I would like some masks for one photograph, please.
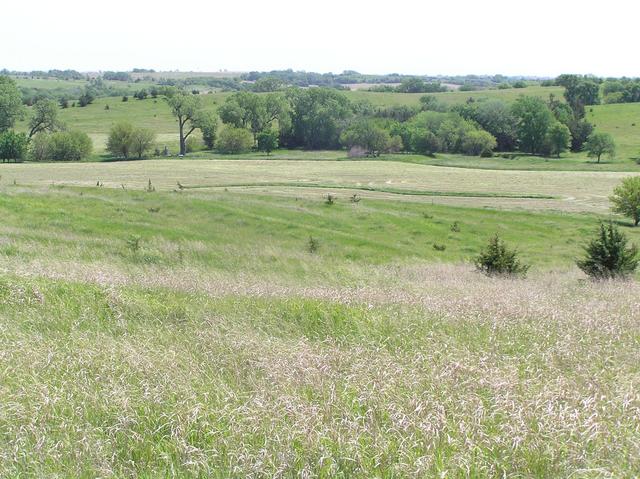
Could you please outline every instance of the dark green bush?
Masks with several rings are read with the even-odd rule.
[[[475,264],[478,270],[489,276],[525,276],[530,266],[520,262],[517,250],[510,250],[497,234],[490,239],[486,248],[475,258]]]
[[[243,128],[237,128],[228,126],[222,130],[215,144],[218,150],[222,153],[240,153],[250,151],[254,143],[251,132]]]
[[[593,238],[585,248],[586,256],[584,259],[577,261],[577,266],[588,275],[594,279],[604,279],[625,278],[633,274],[637,268],[638,264],[637,255],[638,251],[635,245],[627,246],[627,239],[611,221],[606,226],[601,223],[600,228],[595,238]]]

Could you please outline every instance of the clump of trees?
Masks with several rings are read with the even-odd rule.
[[[17,133],[11,130],[6,130],[0,134],[0,159],[3,163],[9,161],[19,162],[25,159],[27,154],[28,138],[24,133]]]
[[[146,89],[142,89],[137,91],[135,91],[133,97],[139,100],[143,100],[147,98],[148,97],[148,93]]]
[[[202,134],[202,139],[206,148],[210,150],[214,149],[218,125],[218,117],[214,112],[202,111],[198,116],[195,122],[196,125],[200,130]]]
[[[378,157],[380,153],[387,152],[394,148],[394,142],[389,132],[383,128],[378,126],[371,120],[364,119],[353,123],[346,128],[342,133],[340,139],[341,143],[348,148],[359,147],[363,148],[367,156]],[[397,139],[395,143],[398,149],[401,149],[401,141],[400,137],[396,136]]]
[[[400,85],[397,86],[394,91],[401,93],[431,93],[444,92],[448,91],[448,88],[439,82],[426,82],[419,78],[406,78],[401,81]]]
[[[601,88],[603,98],[603,102],[608,104],[615,103],[623,103],[640,102],[640,79],[636,78],[636,79],[623,78],[621,79],[613,79],[604,81]]]
[[[276,121],[283,122],[288,114],[288,105],[283,96],[277,93],[271,93],[264,95],[258,95],[254,93],[246,92],[239,92],[230,96],[220,108],[218,113],[223,123],[230,125],[236,128],[244,128],[249,130],[252,134],[255,143],[260,132],[271,129]]]
[[[281,124],[281,144],[290,147],[301,147],[307,149],[336,149],[340,147],[340,135],[352,115],[351,105],[347,97],[343,94],[335,90],[323,88],[311,88],[306,90],[300,89],[291,89],[286,92],[285,96],[290,107],[289,113]]]
[[[96,95],[93,89],[91,88],[85,88],[84,90],[78,99],[78,105],[81,107],[85,107],[88,105],[93,103],[96,97]]]
[[[393,132],[397,132],[409,150],[428,155],[439,152],[458,153],[473,155],[488,154],[496,148],[497,142],[494,136],[480,128],[477,123],[465,119],[456,112],[443,113],[432,111],[426,111],[420,113],[403,125],[397,125]]]
[[[148,155],[153,149],[155,142],[155,132],[145,128],[135,127],[129,122],[124,121],[115,124],[111,128],[107,142],[107,149],[113,156],[125,159],[134,158],[141,159]]]
[[[86,133],[77,131],[58,131],[51,133],[40,133],[32,138],[30,144],[30,158],[35,161],[79,161],[88,158],[91,153],[93,148],[92,141]]]

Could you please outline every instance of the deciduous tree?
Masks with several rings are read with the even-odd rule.
[[[520,144],[520,149],[533,154],[539,153],[543,146],[547,131],[554,120],[552,113],[545,102],[537,97],[523,96],[516,100],[513,105],[512,110],[516,118],[516,125],[518,140]]]
[[[34,104],[29,122],[29,138],[40,132],[52,132],[60,127],[60,123],[58,120],[58,105],[54,100],[48,99],[40,99]]]
[[[599,164],[603,154],[608,155],[612,159],[615,155],[615,143],[613,138],[610,134],[601,132],[602,133],[595,132],[590,135],[585,144],[586,149],[589,157],[596,157]]]
[[[621,184],[615,188],[610,200],[613,204],[612,210],[616,213],[622,214],[631,218],[637,227],[640,222],[640,175],[623,179]]]
[[[182,91],[174,91],[166,98],[173,114],[178,122],[179,134],[180,155],[186,155],[186,140],[197,128],[197,120],[202,112],[202,105],[199,97]]]
[[[23,109],[21,94],[14,80],[6,76],[0,76],[0,133],[12,128],[17,120],[21,118],[24,110]]]

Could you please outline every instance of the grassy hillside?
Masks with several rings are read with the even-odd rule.
[[[507,102],[512,102],[522,95],[534,96],[547,99],[551,93],[558,97],[562,97],[563,87],[551,87],[531,86],[523,89],[488,90],[470,91],[453,91],[431,94],[446,105],[452,105],[464,103],[470,98],[478,101],[486,99],[501,99]],[[419,93],[413,94],[358,91],[346,92],[347,96],[353,100],[366,100],[370,101],[375,105],[381,106],[394,104],[409,105],[419,105],[419,99],[426,94]]]
[[[587,117],[596,127],[600,131],[609,133],[615,138],[617,149],[617,156],[625,158],[629,158],[636,159],[640,158],[640,103],[629,103],[627,104],[618,104],[600,105],[588,108],[587,113]]]
[[[570,266],[581,247],[580,237],[586,237],[597,226],[598,216],[459,208],[428,203],[379,199],[364,194],[360,203],[351,203],[347,197],[339,196],[333,206],[326,205],[321,191],[301,197],[286,197],[233,190],[186,190],[180,193],[113,189],[44,188],[35,196],[19,187],[8,185],[0,207],[5,222],[2,230],[6,238],[1,250],[10,255],[6,259],[23,264],[80,259],[88,264],[125,265],[147,260],[130,255],[126,243],[131,234],[142,237],[142,253],[148,254],[149,264],[172,267],[178,259],[199,268],[266,274],[274,270],[283,276],[307,273],[323,277],[342,270],[341,262],[357,261],[363,265],[407,259],[454,262],[464,261],[477,252],[491,234],[499,232],[508,240],[519,245],[525,257],[539,267]],[[305,255],[309,235],[320,240],[321,252],[315,257]],[[446,250],[441,252],[433,249],[433,243],[446,245]],[[458,222],[460,232],[452,231],[453,222]],[[630,228],[633,237],[640,233]]]
[[[639,328],[637,311],[638,283],[588,284],[572,265],[582,243],[597,225],[598,216],[485,210],[365,197],[357,204],[342,198],[329,207],[320,194],[302,198],[279,196],[277,187],[262,195],[194,188],[176,192],[67,187],[13,185],[4,174],[0,187],[0,351],[4,377],[0,390],[0,477],[211,477],[248,476],[386,477],[475,476],[567,477],[591,469],[618,477],[632,476],[638,468],[636,417],[640,412],[637,366]],[[468,261],[496,230],[535,265],[528,280],[488,279],[474,272]],[[16,165],[24,169],[45,166],[77,178],[68,165]],[[316,252],[309,251],[310,235],[319,243]],[[638,242],[637,230],[624,228]]]

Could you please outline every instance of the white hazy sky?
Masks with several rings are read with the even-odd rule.
[[[290,69],[337,73],[349,68],[365,73],[450,74],[492,74],[554,76],[562,72],[589,73],[605,76],[640,76],[638,56],[638,16],[640,4],[637,0],[609,0],[605,2],[566,0],[509,1],[505,0],[414,1],[304,0],[187,1],[115,0],[100,2],[88,0],[3,0],[0,34],[0,67],[15,70],[70,68],[83,71],[120,70],[143,67],[159,70],[214,71],[225,69],[232,71]]]

